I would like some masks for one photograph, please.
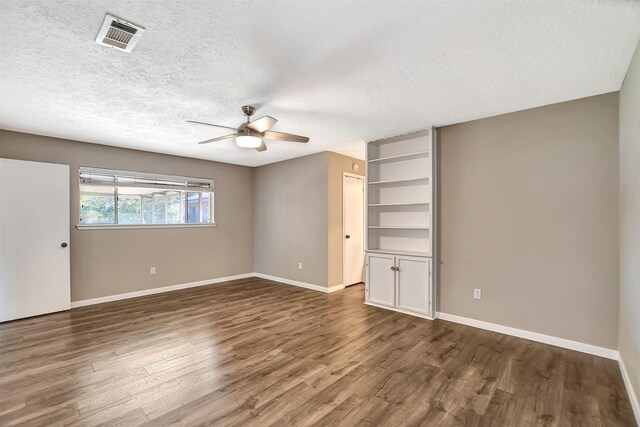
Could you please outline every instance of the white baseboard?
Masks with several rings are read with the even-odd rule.
[[[317,285],[307,283],[289,279],[273,276],[261,273],[253,273],[255,277],[261,278],[286,284],[300,287],[308,289],[325,293],[329,293],[341,290],[345,288],[343,284],[339,285],[328,287]]]
[[[440,312],[435,316],[440,319],[462,324],[487,330],[514,336],[530,340],[552,345],[602,357],[615,360],[619,360],[619,356],[618,351],[588,344],[538,333],[473,319]]]
[[[329,293],[341,290],[346,287],[342,284],[329,287],[321,286],[259,273],[252,272],[243,274],[181,284],[165,286],[157,288],[131,292],[90,299],[71,302],[71,308],[75,308],[98,304],[149,295],[196,287],[221,283],[233,280],[255,277],[262,278],[286,284],[305,288],[325,293]]]
[[[338,291],[347,288],[342,284],[338,284],[340,285],[331,286],[327,288],[327,293],[330,293]]]
[[[622,376],[631,404],[636,419],[636,423],[640,425],[640,402],[631,382],[630,377],[625,365],[622,357],[618,357],[618,361]]]
[[[398,308],[370,302],[365,301],[364,304],[367,305],[371,306],[401,313],[429,320],[433,320],[433,317],[420,313],[413,312],[411,311]]]
[[[150,289],[119,294],[96,298],[71,302],[71,308],[75,308],[109,302],[149,295],[167,292],[184,289],[220,283],[228,281],[247,278],[254,277],[256,273],[247,273],[238,275],[230,276],[181,284],[173,285]]]

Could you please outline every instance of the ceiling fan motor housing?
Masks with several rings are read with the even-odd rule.
[[[236,136],[251,136],[262,137],[261,133],[255,130],[248,127],[247,123],[243,123],[238,127],[237,131]]]

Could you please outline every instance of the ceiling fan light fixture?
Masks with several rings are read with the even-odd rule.
[[[238,147],[245,148],[251,148],[255,149],[261,146],[263,142],[261,134],[248,127],[248,122],[241,125],[236,134],[236,143]]]
[[[244,148],[257,148],[261,146],[262,142],[262,138],[258,136],[250,135],[236,135],[236,143],[239,147]]]

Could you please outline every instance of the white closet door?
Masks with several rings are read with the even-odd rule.
[[[395,303],[395,297],[394,282],[395,278],[394,263],[394,256],[382,254],[369,254],[367,257],[367,297],[369,302],[385,305],[393,307]]]
[[[413,311],[424,314],[429,314],[428,294],[430,285],[429,274],[429,266],[430,260],[426,258],[398,256],[396,261],[397,269],[397,307],[407,310]]]
[[[7,159],[0,159],[0,320],[4,321],[69,309],[70,305],[70,283],[69,212],[69,166]]]
[[[343,218],[344,244],[343,248],[344,252],[343,267],[343,284],[346,286],[363,282],[364,262],[364,180],[362,177],[356,177],[348,175],[343,175]]]

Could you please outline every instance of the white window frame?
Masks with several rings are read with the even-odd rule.
[[[191,177],[142,172],[127,171],[89,167],[80,167],[78,171],[78,220],[80,221],[82,209],[82,185],[91,185],[111,187],[115,187],[114,196],[114,224],[86,224],[79,222],[76,226],[77,230],[120,229],[138,229],[206,227],[215,227],[215,201],[214,180],[207,178]],[[185,192],[183,212],[180,213],[185,222],[178,224],[118,224],[118,187],[155,188]],[[210,194],[210,202],[209,213],[210,223],[187,223],[188,192]],[[113,182],[109,181],[91,182],[82,176],[93,175],[111,175],[115,178]],[[129,185],[117,182],[118,177],[133,180]],[[200,214],[202,218],[202,196],[199,197]],[[147,182],[134,182],[137,180],[142,180]],[[147,181],[156,181],[151,184]]]

